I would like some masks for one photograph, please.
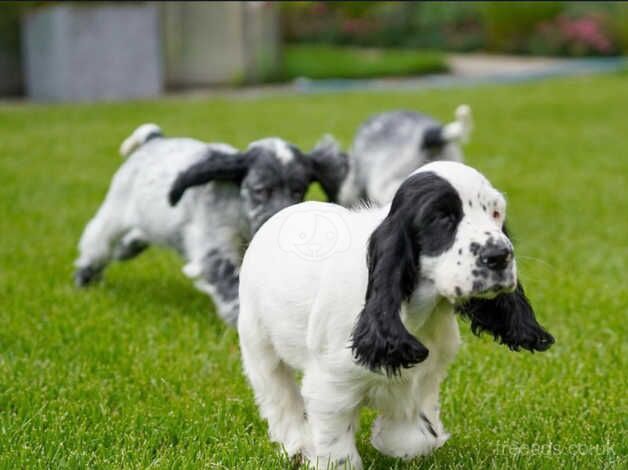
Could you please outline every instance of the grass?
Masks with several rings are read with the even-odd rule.
[[[418,75],[445,71],[447,67],[443,53],[434,51],[393,49],[368,49],[322,45],[289,45],[284,48],[282,79],[291,79],[302,77],[313,79],[343,78],[350,79],[367,78],[385,76],[399,76]]]
[[[374,413],[365,410],[358,442],[366,468],[596,468],[626,468],[627,384],[627,334],[628,200],[626,193],[625,112],[628,102],[625,74],[514,85],[408,93],[352,93],[241,100],[182,100],[72,106],[2,105],[0,114],[0,468],[283,468],[287,463],[268,440],[240,366],[236,333],[217,320],[207,298],[195,290],[180,272],[181,262],[171,253],[153,248],[133,262],[111,266],[102,285],[80,292],[70,283],[78,235],[101,201],[119,161],[116,152],[119,143],[139,122],[158,121],[168,133],[229,142],[241,147],[254,138],[277,134],[309,148],[322,133],[332,131],[348,146],[358,124],[373,112],[402,107],[421,110],[448,120],[457,104],[467,101],[474,109],[477,127],[466,153],[468,162],[483,171],[509,198],[509,222],[516,236],[520,273],[541,322],[558,338],[554,348],[543,354],[513,353],[485,338],[472,337],[467,323],[460,321],[464,344],[442,388],[442,416],[453,438],[433,455],[406,463],[381,456],[368,443],[368,428]]]

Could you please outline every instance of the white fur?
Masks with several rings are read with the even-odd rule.
[[[459,275],[472,268],[458,265],[449,255],[460,248],[456,245],[438,257],[421,256],[421,280],[410,301],[402,306],[402,322],[431,352],[426,360],[393,378],[373,372],[355,363],[350,346],[351,332],[364,303],[368,277],[366,257],[369,237],[386,216],[389,206],[351,211],[336,205],[314,202],[306,202],[285,209],[274,216],[258,231],[245,254],[240,275],[240,293],[241,311],[238,324],[244,368],[254,391],[261,414],[268,421],[270,438],[283,445],[289,456],[302,452],[310,462],[322,468],[348,461],[355,469],[363,466],[354,440],[360,407],[368,405],[380,414],[373,425],[371,442],[380,452],[394,457],[409,458],[430,453],[449,438],[439,418],[439,386],[460,344],[459,331],[450,300],[454,298],[453,285],[471,289]],[[505,209],[503,198],[480,173],[459,163],[434,162],[415,172],[432,171],[448,180],[458,192],[463,202],[487,200],[499,205],[502,216]],[[502,221],[494,220],[475,203],[476,208],[465,207],[458,238],[486,237],[485,232],[500,234]],[[295,379],[295,371],[303,371],[300,389]],[[438,437],[430,432],[421,414],[429,420]],[[309,243],[313,245],[306,250],[302,245]]]
[[[79,256],[74,265],[80,270],[89,267],[101,269],[129,244],[134,242],[172,247],[181,254],[187,263],[183,269],[184,274],[193,279],[198,289],[213,296],[219,315],[229,322],[234,324],[238,313],[238,302],[221,302],[214,287],[201,277],[205,255],[215,251],[238,267],[241,257],[242,238],[246,238],[240,223],[242,211],[238,186],[213,182],[199,187],[190,188],[184,198],[173,208],[168,201],[168,193],[177,175],[200,159],[208,148],[228,153],[237,153],[236,149],[230,145],[218,143],[211,144],[188,138],[156,138],[138,146],[115,174],[105,198],[97,213],[86,226],[79,243]],[[156,125],[148,124],[139,127],[121,146],[126,151],[155,129]]]
[[[120,147],[119,152],[123,159],[127,157],[144,143],[149,135],[154,134],[161,134],[161,128],[157,125],[153,123],[147,123],[142,125],[141,125],[128,137],[123,141]]]
[[[455,112],[455,121],[448,124],[443,127],[443,136],[447,141],[452,142],[459,141],[463,143],[467,143],[473,127],[471,108],[467,105],[459,105]]]
[[[294,159],[293,151],[289,148],[287,143],[283,140],[279,138],[273,137],[258,140],[250,144],[249,148],[256,146],[268,148],[270,150],[276,155],[277,159],[283,163],[284,165],[289,163]]]

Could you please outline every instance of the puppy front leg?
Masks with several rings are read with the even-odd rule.
[[[239,312],[238,290],[239,286],[239,270],[236,257],[225,250],[215,248],[210,250],[199,260],[188,263],[184,268],[184,273],[195,280],[195,286],[212,297],[218,314],[225,322],[232,326],[236,325]]]
[[[79,258],[74,262],[76,269],[74,276],[75,284],[80,287],[84,287],[100,278],[105,268],[112,258],[115,244],[125,232],[125,228],[121,222],[119,214],[121,211],[112,201],[106,200],[95,215],[86,226],[79,242]]]
[[[121,240],[115,246],[113,254],[113,258],[118,261],[125,261],[130,260],[138,256],[146,250],[150,245],[150,243],[145,235],[141,230],[136,228],[137,229],[133,229],[123,236]]]
[[[445,434],[437,434],[436,425],[422,412],[417,416],[410,418],[392,418],[381,414],[373,424],[371,439],[371,443],[377,450],[386,455],[398,458],[409,459],[421,455],[427,455],[444,444],[449,436]]]
[[[319,370],[307,370],[303,378],[302,390],[308,422],[310,426],[313,448],[307,457],[311,466],[315,468],[325,469],[332,468],[347,468],[362,469],[362,462],[355,443],[355,433],[357,429],[358,406],[359,400],[349,386],[342,386],[338,381]]]

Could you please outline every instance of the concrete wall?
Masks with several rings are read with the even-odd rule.
[[[112,3],[100,4],[92,5],[65,4],[38,8],[24,17],[22,32],[22,42],[27,94],[31,99],[58,101],[138,98],[158,95],[162,89],[162,69],[158,9],[154,4],[138,3],[116,5]]]
[[[169,2],[161,5],[163,31],[165,47],[166,82],[168,86],[179,87],[218,84],[231,84],[261,80],[274,73],[279,65],[280,51],[279,23],[277,6],[269,2]]]

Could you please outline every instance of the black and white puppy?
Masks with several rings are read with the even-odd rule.
[[[347,159],[331,136],[323,139],[311,153],[305,154],[295,146],[279,138],[268,138],[251,143],[244,153],[227,144],[207,143],[188,138],[165,138],[157,125],[146,124],[139,127],[121,146],[121,154],[128,157],[114,176],[105,200],[95,216],[87,225],[79,243],[80,255],[75,264],[77,268],[75,279],[77,285],[84,286],[97,279],[110,261],[132,259],[152,244],[167,246],[176,250],[187,262],[182,271],[194,281],[197,288],[211,295],[221,317],[230,324],[235,324],[239,310],[238,295],[238,271],[244,247],[258,228],[273,214],[290,205],[301,202],[311,182],[319,181],[330,199],[334,201],[347,170]]]
[[[454,121],[444,125],[429,116],[411,111],[396,111],[381,113],[370,118],[358,129],[349,155],[350,169],[339,198],[341,204],[349,208],[364,200],[381,206],[390,202],[400,186],[409,174],[422,165],[436,160],[463,161],[463,155],[458,143],[467,141],[472,128],[472,119],[470,107],[462,104],[456,109]]]
[[[439,418],[439,386],[461,342],[454,311],[468,317],[475,334],[486,331],[512,350],[545,351],[555,339],[539,325],[518,278],[512,244],[505,230],[506,200],[480,172],[458,162],[435,162],[425,165],[406,178],[389,206],[351,210],[336,205],[306,201],[275,214],[256,234],[246,252],[241,269],[239,335],[245,372],[252,386],[261,414],[268,422],[271,439],[283,445],[289,456],[301,452],[311,463],[325,466],[347,463],[358,469],[362,464],[354,440],[360,406],[370,406],[379,412],[372,430],[372,444],[384,454],[404,458],[427,454],[444,443],[448,437]],[[294,372],[303,372],[300,390]]]

